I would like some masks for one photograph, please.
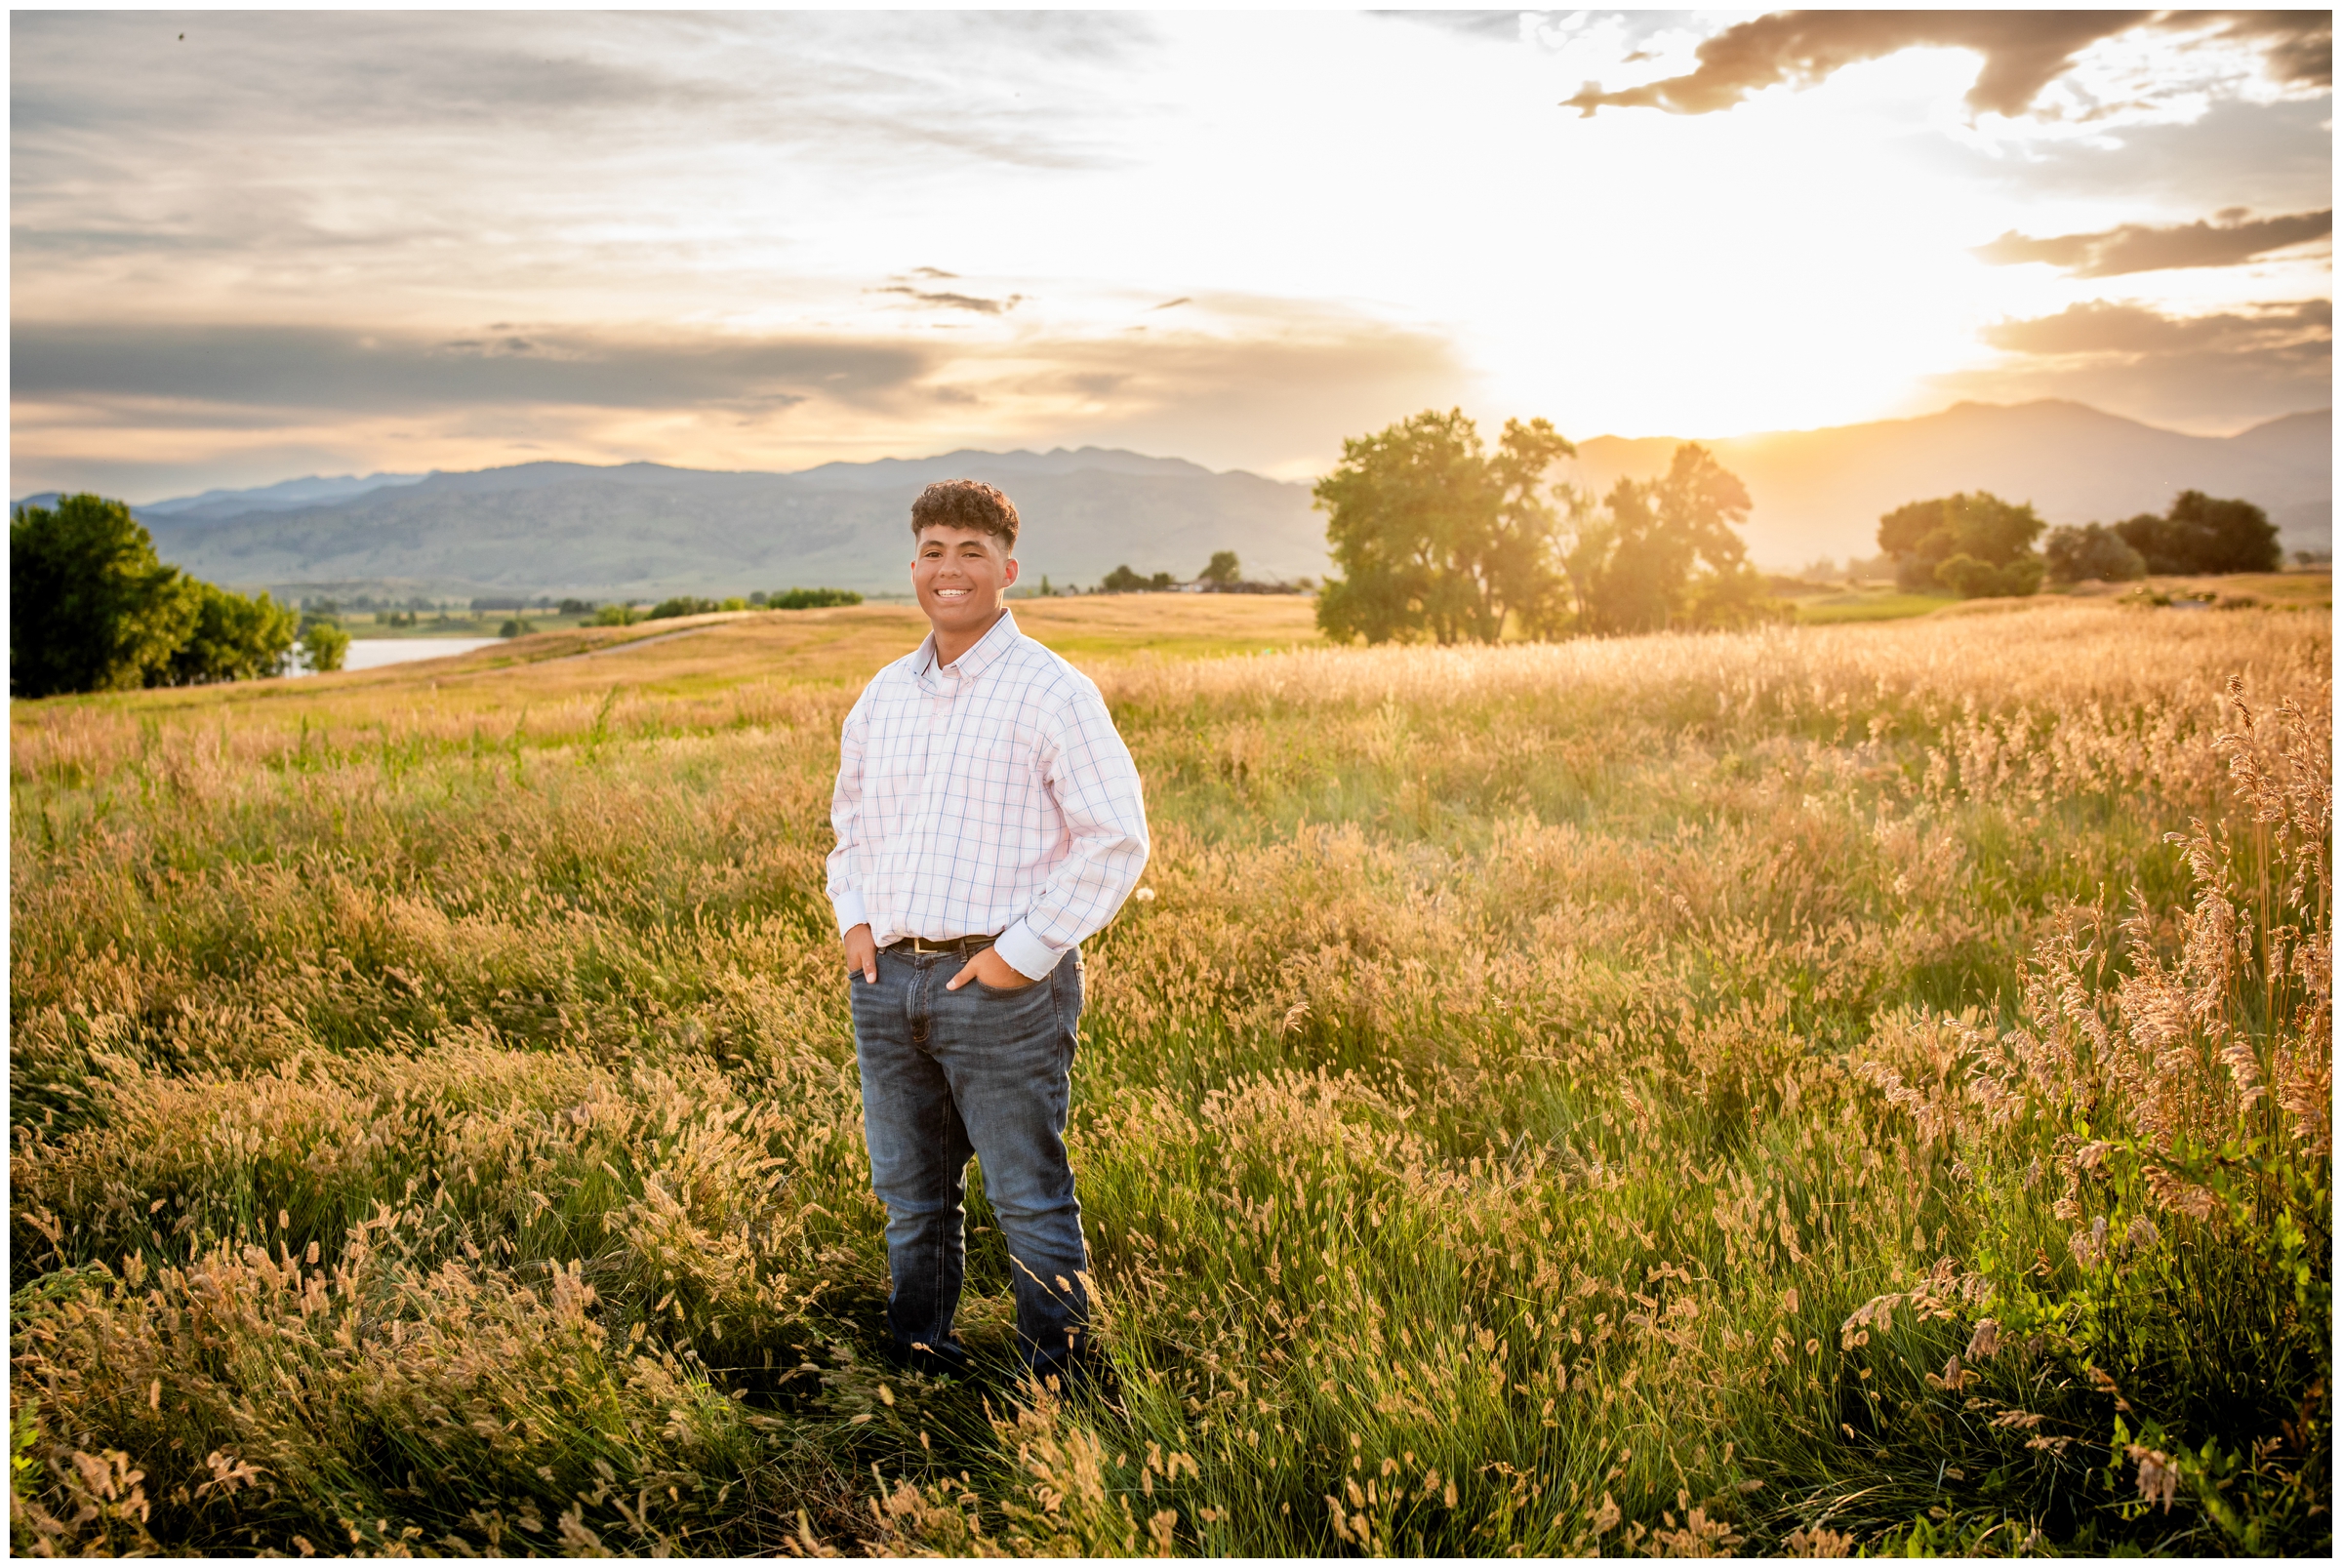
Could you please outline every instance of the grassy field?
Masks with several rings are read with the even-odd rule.
[[[1146,597],[1019,604],[1021,623],[1095,673],[1146,776],[1157,842],[1143,900],[1094,942],[1071,1137],[1119,1402],[1060,1404],[896,1376],[875,1359],[886,1272],[822,868],[837,726],[863,677],[920,634],[910,610],[884,606],[551,633],[456,659],[299,681],[16,704],[12,712],[12,1526],[20,1551],[1475,1553],[2322,1551],[2330,1546],[2330,617],[2268,609],[2197,615],[2051,597],[1991,615],[1462,651],[1324,648],[1301,600]],[[965,1331],[995,1377],[1011,1360],[1007,1258],[977,1197]]]
[[[2274,608],[2331,610],[2331,573],[2322,570],[2194,578],[2158,577],[2141,583],[2091,583],[2046,590],[2062,596],[2104,599],[2136,593],[2142,588],[2169,599],[2195,600],[2182,613],[2224,599],[2230,608],[2263,605]],[[1918,594],[1902,592],[1887,584],[1872,584],[1802,594],[1795,599],[1797,623],[1805,625],[1898,620],[1942,612],[1960,603],[1948,593]],[[1992,600],[1981,602],[2001,607],[2010,601]]]

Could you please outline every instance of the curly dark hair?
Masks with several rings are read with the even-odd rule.
[[[929,484],[911,504],[910,525],[915,538],[927,528],[939,526],[981,532],[999,540],[1004,553],[1013,552],[1020,529],[1020,517],[1014,504],[998,488],[973,479],[951,479]]]

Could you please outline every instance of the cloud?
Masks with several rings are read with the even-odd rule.
[[[2098,301],[2076,304],[2052,316],[2006,321],[1986,329],[1982,336],[1991,346],[2028,355],[2120,355],[2134,358],[2179,352],[2281,350],[2304,344],[2330,344],[2332,302],[2316,300],[2266,306],[2250,314],[2227,312],[2178,318],[2139,305]]]
[[[962,309],[984,314],[998,315],[1013,309],[1026,297],[1013,294],[1000,301],[947,291],[923,291],[905,285],[883,286],[868,292],[905,296],[919,303],[941,308]]]
[[[2307,299],[2192,316],[2173,315],[2137,303],[2093,301],[2042,317],[2005,320],[1984,330],[1983,341],[2005,355],[1999,364],[1933,379],[1932,386],[1941,393],[2006,402],[2046,396],[2072,398],[2118,414],[2201,433],[2229,433],[2264,418],[2331,405],[2332,302]]]
[[[2125,224],[2108,231],[2035,238],[2011,231],[1973,253],[1993,265],[2044,261],[2080,277],[2097,278],[2166,269],[2224,266],[2241,263],[2270,252],[2331,236],[2333,212],[2329,210],[2258,220],[2223,213],[2224,221],[2163,226]]]
[[[2261,103],[2218,97],[2180,120],[2127,125],[2111,135],[2040,141],[2017,157],[1976,141],[1943,138],[1915,140],[1911,151],[1929,172],[2041,206],[2080,201],[2095,206],[2114,192],[2165,210],[2210,212],[2238,205],[2264,212],[2302,212],[2329,203],[2334,176],[2330,97]]]
[[[1565,103],[1591,117],[1600,107],[1649,106],[1688,115],[1727,110],[1758,91],[1782,84],[1802,88],[1814,86],[1841,68],[1915,48],[1961,48],[1980,53],[1984,63],[1965,101],[1977,112],[2018,116],[2091,45],[2142,26],[2176,29],[2218,24],[2211,36],[2263,44],[2266,70],[2287,84],[2330,86],[2330,12],[2293,12],[2010,11],[1782,11],[1733,25],[1697,46],[1698,68],[1687,74],[1608,93],[1593,82]]]
[[[445,340],[330,328],[263,325],[124,325],[98,322],[20,323],[12,325],[12,397],[22,404],[126,398],[214,411],[226,408],[383,413],[543,405],[635,409],[707,405],[770,407],[775,397],[822,397],[866,405],[884,400],[928,373],[937,354],[917,344],[815,339],[628,336],[560,331],[518,337]]]
[[[357,466],[412,471],[488,466],[539,454],[596,463],[646,459],[705,467],[780,469],[958,446],[1114,444],[1291,476],[1316,471],[1353,431],[1472,395],[1473,380],[1447,340],[1303,301],[1213,297],[1207,330],[1067,335],[1037,331],[912,342],[581,331],[515,323],[507,334],[428,335],[343,328],[222,325],[152,327],[95,321],[18,322],[12,334],[12,483],[17,492],[94,486],[137,499]],[[503,351],[517,337],[530,351]]]

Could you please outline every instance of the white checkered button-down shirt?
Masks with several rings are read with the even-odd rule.
[[[1139,774],[1094,683],[1054,653],[1024,635],[1006,612],[954,664],[936,668],[934,637],[875,675],[845,719],[831,818],[838,842],[828,860],[828,888],[842,934],[867,921],[879,946],[907,937],[938,941],[994,934],[999,956],[1028,978],[1045,977],[1071,947],[1106,925],[1135,886],[1150,850]]]

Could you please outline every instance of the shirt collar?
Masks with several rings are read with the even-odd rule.
[[[1011,611],[1004,605],[1001,615],[982,638],[962,655],[952,667],[963,678],[973,678],[1008,649],[1021,635]],[[943,673],[936,661],[936,639],[932,629],[914,655],[912,666],[914,673],[932,679]]]

